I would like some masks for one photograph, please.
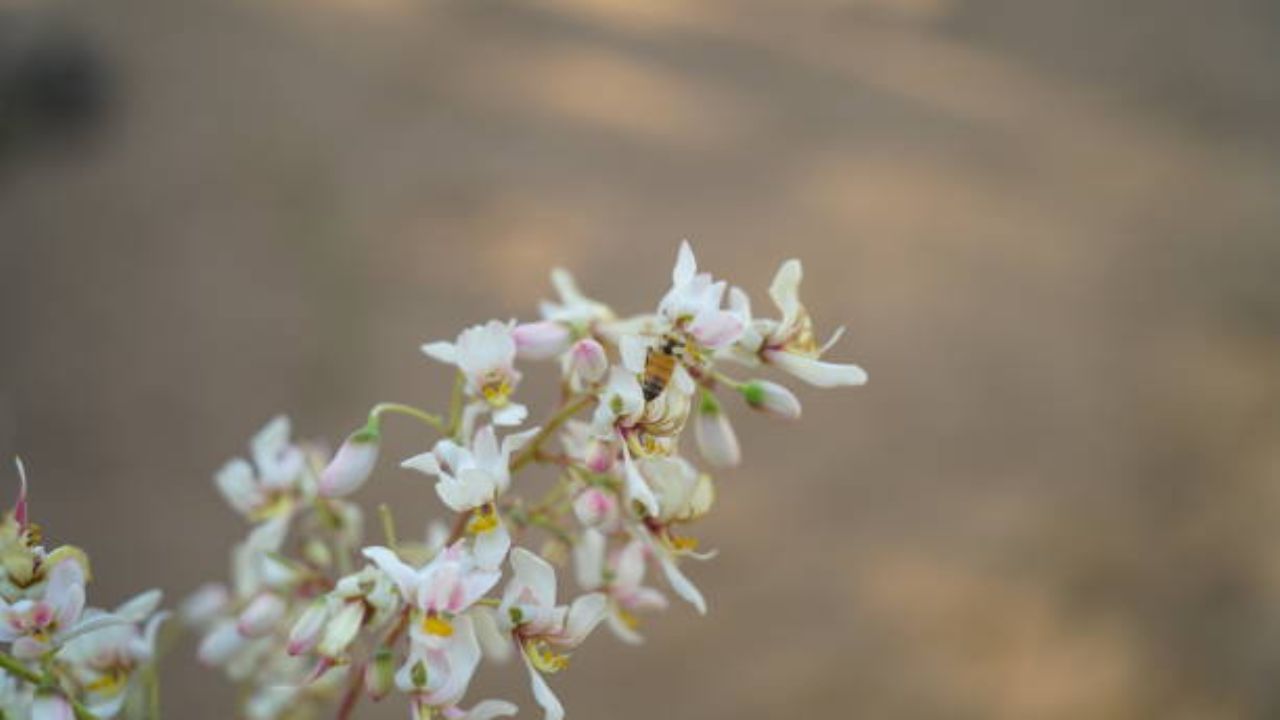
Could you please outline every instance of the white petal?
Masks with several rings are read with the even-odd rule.
[[[657,517],[659,513],[659,503],[632,460],[624,443],[623,449],[624,455],[624,474],[626,478],[626,489],[629,500],[639,502],[650,516]]]
[[[799,298],[799,288],[802,278],[802,267],[800,261],[795,259],[790,259],[782,264],[776,274],[769,289],[769,293],[774,302],[782,313],[781,326],[789,328],[796,321],[802,309]]]
[[[412,457],[401,462],[401,467],[414,470],[431,475],[437,475],[441,474],[441,467],[438,459],[434,451],[429,451]]]
[[[429,357],[445,364],[453,365],[457,365],[457,355],[456,346],[452,343],[445,341],[439,341],[428,343],[421,346],[422,352]]]
[[[643,372],[647,363],[648,354],[652,343],[647,339],[637,335],[625,335],[620,338],[618,345],[622,364],[624,368],[632,373],[639,373]]]
[[[261,500],[262,496],[257,484],[254,471],[250,463],[241,458],[236,458],[225,464],[215,475],[215,483],[226,501],[237,511],[243,514],[251,512]]]
[[[510,635],[501,631],[492,608],[478,606],[471,609],[469,613],[473,618],[477,636],[485,657],[498,662],[504,662],[510,659],[514,649],[514,644]]]
[[[565,713],[563,707],[542,676],[532,664],[527,655],[521,653],[529,673],[532,690],[536,701],[544,710],[544,720],[563,720]]]
[[[113,613],[131,623],[140,623],[155,612],[163,598],[163,593],[158,589],[153,589],[139,594],[122,604]]]
[[[675,560],[664,554],[660,554],[660,564],[669,583],[676,594],[687,601],[695,607],[699,613],[705,615],[707,611],[707,606],[704,598],[701,593],[680,570]]]
[[[571,647],[575,647],[583,642],[593,629],[604,619],[607,608],[607,598],[604,594],[596,592],[575,599],[570,606],[565,626],[565,636],[564,641]]]
[[[857,365],[829,363],[792,353],[777,351],[768,351],[765,358],[783,370],[812,385],[819,387],[856,386],[865,384],[868,378],[864,370]]]
[[[597,530],[588,527],[582,534],[573,550],[578,584],[585,590],[595,590],[601,588],[604,584],[604,568],[607,540],[604,534]]]
[[[508,403],[508,404],[492,412],[492,420],[495,425],[507,427],[512,427],[520,425],[527,417],[527,409],[524,405],[516,403]]]
[[[698,410],[694,426],[695,436],[701,455],[713,467],[732,467],[738,465],[741,460],[740,445],[727,415],[718,409],[710,412]]]
[[[737,340],[743,333],[745,326],[742,320],[734,313],[722,310],[714,310],[700,313],[689,327],[689,331],[704,347],[713,349],[726,346]]]
[[[635,645],[639,645],[644,642],[644,638],[637,632],[622,618],[618,612],[614,611],[609,613],[606,618],[608,626],[615,635],[626,644]]]
[[[474,550],[476,563],[479,568],[487,570],[492,570],[500,567],[512,543],[510,534],[504,524],[500,520],[498,525],[490,531],[478,534],[475,539]]]
[[[678,253],[677,261],[672,274],[673,285],[678,286],[688,283],[696,275],[697,269],[695,256],[687,240],[682,240]]]
[[[523,548],[516,548],[511,552],[510,559],[518,583],[529,589],[536,604],[546,607],[555,607],[556,581],[554,568],[544,559]]]
[[[361,553],[390,578],[400,589],[402,598],[407,602],[413,602],[415,598],[418,575],[416,570],[402,561],[391,549],[380,546],[371,546],[363,549]]]
[[[464,715],[460,720],[490,720],[494,718],[515,716],[518,711],[518,707],[512,703],[496,700],[486,700],[479,703]]]

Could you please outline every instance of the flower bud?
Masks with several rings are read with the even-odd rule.
[[[181,604],[180,616],[187,625],[202,625],[213,620],[229,602],[229,594],[227,589],[224,585],[217,583],[208,583],[200,587]]]
[[[241,635],[249,638],[260,637],[271,632],[276,624],[284,616],[287,606],[284,600],[274,593],[262,593],[253,598],[240,614],[237,621],[237,628]]]
[[[317,648],[319,653],[327,657],[337,657],[341,655],[355,638],[363,623],[365,612],[363,601],[346,602],[342,608],[327,625]]]
[[[72,706],[63,696],[51,693],[41,693],[36,696],[31,706],[31,720],[74,720],[75,716]]]
[[[287,647],[288,654],[297,655],[310,651],[316,644],[328,618],[327,606],[323,599],[312,602],[295,623],[289,635]]]
[[[372,660],[366,667],[364,681],[366,691],[372,699],[379,700],[388,695],[394,687],[396,670],[394,655],[391,648],[383,646],[377,649]]]
[[[753,408],[783,419],[794,420],[799,418],[801,414],[801,406],[799,401],[793,393],[786,387],[776,383],[764,380],[753,380],[741,386],[740,390],[748,405]]]
[[[327,497],[339,497],[353,493],[368,480],[377,462],[380,444],[380,434],[375,420],[371,420],[370,425],[350,435],[321,474],[318,485],[318,490],[321,495]]]
[[[573,345],[565,360],[565,374],[578,380],[585,385],[593,385],[604,379],[609,367],[608,357],[602,345],[594,339],[584,338]]]
[[[599,487],[589,487],[578,495],[573,504],[574,513],[584,527],[593,528],[610,528],[619,520],[620,510],[617,498],[612,494]]]
[[[560,323],[549,321],[541,321],[517,325],[511,332],[519,358],[531,360],[542,360],[554,357],[565,350],[571,338],[570,330]]]
[[[229,620],[223,620],[212,629],[203,639],[197,651],[198,660],[209,666],[221,666],[231,659],[244,645],[246,641],[237,629],[236,622]]]
[[[712,466],[725,467],[737,465],[741,459],[740,447],[734,431],[726,414],[723,413],[718,402],[712,393],[703,391],[695,422],[695,437],[701,454]]]
[[[616,459],[616,450],[611,443],[593,439],[588,445],[585,454],[584,461],[588,470],[598,474],[608,473],[612,468]]]

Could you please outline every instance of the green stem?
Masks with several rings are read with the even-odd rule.
[[[439,416],[433,415],[415,407],[400,403],[384,402],[377,405],[369,412],[370,421],[375,421],[384,413],[396,413],[416,419],[443,433],[445,429],[444,421]]]
[[[397,541],[395,523],[391,510],[387,504],[383,503],[379,505],[378,510],[381,521],[385,539],[387,546],[394,551],[397,546]]]
[[[513,473],[517,471],[535,459],[542,443],[572,417],[595,400],[594,396],[587,395],[574,402],[565,405],[554,415],[547,422],[531,441],[512,461],[510,468]]]
[[[0,668],[21,679],[33,684],[41,684],[44,680],[43,676],[27,667],[17,659],[5,653],[0,652]]]

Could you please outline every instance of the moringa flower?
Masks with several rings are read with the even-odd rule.
[[[74,558],[67,558],[49,568],[43,594],[40,599],[25,598],[12,603],[0,598],[0,643],[12,643],[12,654],[23,659],[33,659],[56,647],[80,618],[85,604],[85,573],[81,563]]]
[[[466,529],[474,538],[475,559],[483,567],[498,568],[511,545],[510,534],[497,510],[496,499],[510,486],[510,457],[539,432],[538,427],[508,436],[499,444],[492,426],[485,426],[477,432],[470,449],[460,446],[448,439],[438,442],[433,450],[403,461],[402,466],[439,477],[435,490],[443,502],[454,511],[472,513]]]
[[[522,650],[522,655],[529,673],[535,698],[543,708],[546,720],[560,720],[565,714],[562,706],[542,676],[546,673],[555,673],[567,666],[570,652],[578,646],[604,617],[608,598],[601,593],[593,593],[579,597],[568,606],[556,606],[556,580],[554,568],[545,560],[522,548],[512,550],[510,561],[515,575],[506,587],[498,615],[506,619]]]
[[[291,510],[297,497],[309,494],[311,489],[308,485],[311,481],[304,451],[290,441],[290,422],[286,416],[278,416],[267,423],[250,442],[252,463],[242,458],[235,458],[224,465],[215,476],[216,485],[232,508],[252,520],[262,520]]]
[[[422,345],[422,352],[443,363],[454,365],[464,374],[466,393],[482,402],[492,413],[494,424],[508,426],[519,425],[528,414],[525,406],[511,402],[510,398],[522,376],[514,367],[517,350],[512,324],[493,320],[484,325],[477,325],[462,331],[454,343],[441,341]]]

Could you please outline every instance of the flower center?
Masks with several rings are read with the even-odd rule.
[[[504,407],[508,402],[513,389],[506,373],[495,372],[487,375],[480,389],[482,396],[490,406],[498,408]]]
[[[434,613],[430,613],[425,616],[422,622],[422,628],[425,633],[439,637],[452,637],[454,630],[450,621]]]

